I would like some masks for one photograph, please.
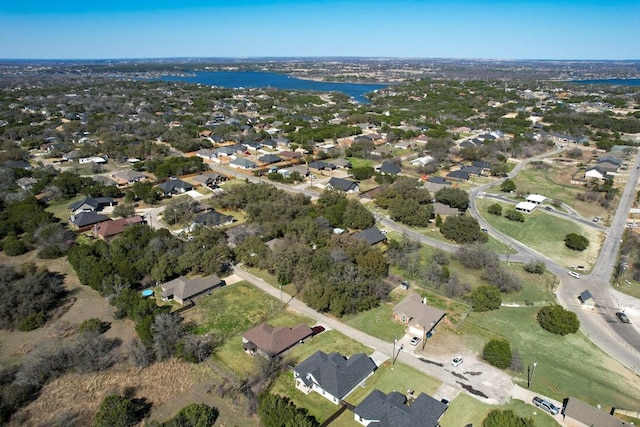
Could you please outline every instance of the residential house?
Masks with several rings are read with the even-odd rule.
[[[103,240],[107,241],[123,232],[127,226],[139,224],[146,224],[145,219],[139,215],[135,215],[135,216],[108,221],[101,222],[94,228],[94,232],[97,237]]]
[[[563,407],[561,412],[567,425],[575,425],[566,418],[569,418],[575,420],[582,425],[594,427],[629,427],[631,424],[624,421],[597,408],[591,406],[575,398],[569,397],[563,403]]]
[[[381,174],[388,175],[396,175],[400,173],[401,171],[401,167],[394,163],[389,161],[384,161],[380,167],[378,169]]]
[[[386,236],[376,227],[374,226],[354,234],[352,235],[356,239],[362,240],[371,246],[383,242],[387,240]]]
[[[474,175],[481,176],[484,172],[483,168],[475,166],[465,166],[460,169],[461,172],[465,172],[469,174],[470,175]]]
[[[430,176],[427,180],[427,182],[432,183],[444,185],[449,186],[451,186],[451,182],[440,176]]]
[[[308,168],[310,169],[314,169],[318,171],[331,171],[336,169],[337,168],[335,164],[322,161],[313,161],[308,164]]]
[[[93,181],[101,183],[106,186],[117,186],[117,182],[111,179],[106,176],[100,175],[95,175],[91,177]]]
[[[438,202],[434,202],[433,205],[433,211],[434,215],[447,216],[452,216],[450,215],[456,216],[460,215],[460,210],[456,208],[453,208],[445,204]]]
[[[278,155],[272,154],[266,154],[257,159],[259,160],[258,161],[264,164],[271,164],[276,163],[282,161],[282,160]]]
[[[331,161],[335,166],[339,168],[346,169],[351,168],[352,164],[351,163],[348,159],[340,158],[336,159],[334,159]]]
[[[530,202],[526,201],[528,202],[520,202],[516,204],[515,209],[516,211],[529,214],[533,212],[538,205],[535,203]]]
[[[196,156],[202,158],[203,160],[210,161],[217,161],[217,155],[215,151],[211,149],[203,148],[195,152]]]
[[[607,176],[609,172],[608,172],[604,169],[598,166],[593,166],[586,169],[584,176],[585,179],[592,179],[603,180]]]
[[[487,172],[489,172],[491,168],[491,164],[489,162],[485,161],[472,161],[472,166],[480,168],[484,171]]]
[[[325,188],[337,190],[349,193],[354,193],[359,191],[359,185],[357,182],[347,179],[335,177],[331,177]]]
[[[229,164],[230,166],[246,170],[255,169],[257,166],[257,164],[250,160],[242,157],[240,157],[233,159]]]
[[[447,405],[423,393],[419,394],[417,398],[409,405],[407,405],[407,398],[402,394],[396,391],[386,394],[378,390],[373,390],[362,402],[353,409],[354,417],[356,421],[365,426],[372,424],[378,427],[439,427],[438,422],[446,410]]]
[[[307,324],[299,324],[293,327],[287,327],[283,326],[275,327],[263,322],[262,324],[242,334],[243,348],[252,355],[256,353],[260,354],[268,358],[276,357],[305,339],[312,335],[312,330]]]
[[[195,226],[200,226],[215,227],[227,225],[232,224],[234,220],[233,216],[223,214],[215,210],[210,210],[195,217],[193,221]]]
[[[178,179],[169,179],[171,180],[162,183],[157,186],[165,197],[178,194],[182,194],[193,190],[193,186],[185,181]]]
[[[296,366],[293,370],[296,387],[307,395],[313,390],[336,405],[375,372],[376,366],[372,359],[363,353],[356,354],[348,358],[336,352],[327,354],[319,350]]]
[[[72,225],[80,232],[88,230],[92,228],[96,224],[106,221],[110,221],[110,218],[104,215],[91,211],[82,211],[76,214],[75,214],[70,217],[69,222]]]
[[[532,203],[539,205],[543,203],[546,199],[546,197],[542,195],[536,194],[531,194],[526,197],[526,201]]]
[[[148,178],[144,173],[134,171],[130,169],[126,169],[128,170],[123,170],[111,173],[111,177],[117,182],[118,186],[126,186],[130,185]]]
[[[289,160],[300,159],[303,155],[303,153],[295,151],[281,151],[280,153],[279,151],[279,156],[285,160]]]
[[[398,304],[394,307],[392,315],[394,319],[407,325],[408,333],[422,337],[426,337],[430,336],[440,321],[446,316],[446,312],[431,306],[427,305],[427,299],[422,297],[416,293],[412,293],[406,297]]]
[[[458,170],[450,172],[446,175],[446,178],[450,180],[461,181],[468,181],[470,177],[469,173],[461,170]]]
[[[34,185],[38,183],[38,180],[34,178],[30,177],[22,177],[16,181],[16,184],[22,189],[26,191],[27,191],[31,190]]]
[[[196,176],[192,178],[193,182],[201,186],[205,186],[211,188],[216,188],[223,182],[227,181],[228,178],[226,176],[219,174],[215,172],[207,172],[209,173],[204,173]]]
[[[73,214],[77,214],[81,212],[94,212],[102,210],[104,207],[111,206],[115,205],[116,203],[112,197],[99,197],[95,198],[87,196],[78,201],[74,202],[69,205],[69,209]]]
[[[174,300],[183,305],[187,301],[213,289],[224,285],[224,281],[220,280],[217,276],[213,275],[212,276],[202,277],[197,277],[189,278],[182,276],[161,285],[162,292],[161,293],[163,300]]]

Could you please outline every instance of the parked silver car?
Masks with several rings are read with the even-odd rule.
[[[557,415],[559,413],[560,409],[560,408],[556,406],[552,403],[548,401],[537,396],[532,399],[534,400],[533,401],[534,405],[538,407],[543,409],[553,415]]]

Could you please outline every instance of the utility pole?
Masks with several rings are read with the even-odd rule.
[[[533,367],[531,369],[531,366],[528,366],[528,379],[527,388],[530,388],[530,385],[532,381],[536,366],[537,366],[537,359],[534,359]]]

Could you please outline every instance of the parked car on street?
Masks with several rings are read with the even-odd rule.
[[[414,346],[416,346],[421,340],[422,339],[418,337],[414,337],[410,340],[410,344]]]
[[[581,278],[579,277],[581,277],[579,273],[572,271],[568,271],[568,274],[573,277],[579,279]]]
[[[622,323],[630,323],[630,320],[626,313],[622,312],[617,312],[616,315],[618,318]]]
[[[560,409],[560,408],[556,406],[552,403],[548,401],[537,396],[532,399],[534,400],[533,401],[534,405],[538,407],[543,409],[553,415],[557,415],[559,413]]]
[[[452,361],[452,365],[455,367],[459,366],[462,362],[463,364],[463,358],[460,356],[456,356]]]

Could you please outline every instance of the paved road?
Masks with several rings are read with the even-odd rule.
[[[427,356],[432,363],[423,362],[411,352],[411,347],[407,346],[408,351],[403,349],[398,352],[397,361],[410,366],[460,391],[464,391],[488,404],[501,404],[506,402],[511,398],[513,391],[513,383],[508,375],[497,369],[483,363],[470,355],[466,358],[464,363],[457,368],[451,367],[449,359],[441,360]],[[297,299],[268,284],[261,279],[249,273],[240,266],[235,266],[234,272],[238,277],[249,282],[275,298],[282,298],[289,307],[303,315],[313,319],[324,325],[336,330],[353,339],[375,350],[376,354],[381,354],[387,359],[391,359],[394,349],[394,345],[371,336],[361,331],[316,311]],[[399,342],[395,350],[399,349]]]

